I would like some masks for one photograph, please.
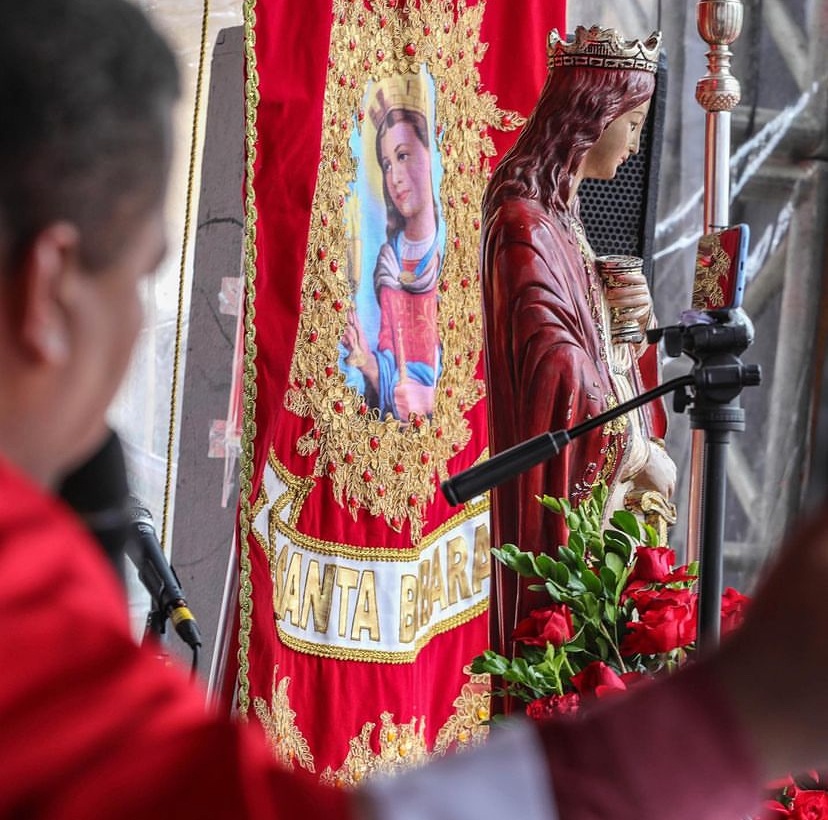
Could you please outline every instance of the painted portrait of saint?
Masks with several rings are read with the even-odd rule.
[[[444,233],[436,194],[442,173],[433,127],[433,83],[423,67],[420,72],[393,76],[368,84],[364,100],[368,116],[360,134],[355,128],[351,146],[357,159],[357,177],[346,208],[350,241],[349,266],[353,298],[341,344],[339,364],[349,385],[363,394],[369,406],[379,409],[380,418],[393,418],[406,423],[414,416],[431,416],[434,408],[435,388],[441,369],[441,347],[437,329],[438,283],[443,259]],[[363,281],[361,270],[373,270],[371,281]]]

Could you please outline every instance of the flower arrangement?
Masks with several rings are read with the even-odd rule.
[[[565,516],[569,532],[568,544],[560,547],[556,556],[523,551],[511,544],[492,551],[496,558],[520,575],[536,581],[529,589],[546,591],[551,601],[548,606],[534,610],[518,624],[512,636],[517,648],[516,656],[510,659],[489,650],[473,660],[472,671],[496,676],[503,684],[494,694],[508,695],[526,703],[526,713],[534,719],[578,712],[590,699],[600,699],[621,692],[638,681],[681,664],[695,650],[698,596],[693,587],[698,575],[696,564],[675,567],[675,551],[659,544],[656,531],[625,510],[614,512],[606,529],[602,525],[608,493],[606,485],[600,485],[576,508],[565,499],[545,496],[538,501],[555,514]],[[722,598],[722,632],[727,633],[741,621],[748,598],[728,587]]]
[[[691,658],[695,650],[698,596],[694,588],[698,569],[696,563],[675,567],[675,551],[658,543],[657,532],[626,511],[616,511],[603,528],[608,490],[601,484],[576,508],[565,499],[546,496],[538,500],[553,513],[565,516],[570,536],[554,558],[546,554],[526,552],[511,544],[492,551],[498,560],[522,576],[537,581],[530,589],[548,592],[549,605],[532,611],[512,632],[517,654],[511,659],[488,650],[474,659],[471,672],[497,675],[503,686],[493,692],[524,701],[526,713],[534,720],[578,713],[591,702],[620,693],[638,681],[672,669]],[[814,771],[803,777],[790,777],[769,786],[769,795],[757,820],[828,820],[828,781]],[[721,629],[723,636],[740,625],[750,599],[729,587],[722,595]]]
[[[772,798],[765,801],[759,820],[828,820],[828,781],[816,772],[810,772],[806,775],[796,778],[790,777],[772,786],[773,794]]]

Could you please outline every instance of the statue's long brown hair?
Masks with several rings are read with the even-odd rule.
[[[553,213],[563,214],[569,209],[567,204],[576,173],[588,151],[614,119],[638,106],[651,97],[654,89],[654,75],[640,71],[605,70],[592,68],[564,68],[550,72],[533,113],[516,142],[497,167],[487,187],[483,202],[483,217],[487,217],[506,199],[516,197],[536,199]]]

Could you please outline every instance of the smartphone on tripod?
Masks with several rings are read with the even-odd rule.
[[[703,235],[699,240],[697,248],[693,289],[692,306],[693,311],[714,310],[727,310],[741,307],[745,281],[745,270],[749,241],[749,227],[742,223],[722,230]]]

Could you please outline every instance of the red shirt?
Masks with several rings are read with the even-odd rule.
[[[61,503],[51,498],[0,460],[0,762],[0,818],[146,818],[155,817],[234,818],[348,818],[347,795],[280,770],[258,731],[207,712],[202,691],[188,682],[182,671],[163,666],[153,654],[136,646],[130,633],[124,596],[112,570],[79,522]]]

